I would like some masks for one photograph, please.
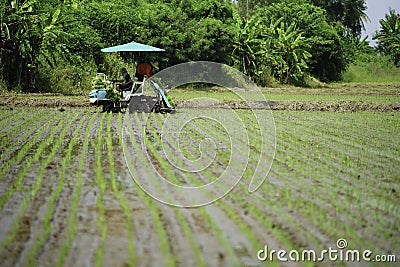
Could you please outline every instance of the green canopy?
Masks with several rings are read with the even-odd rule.
[[[147,45],[135,42],[131,42],[124,44],[115,46],[102,49],[100,50],[103,52],[151,52],[164,51],[166,50],[162,49]]]

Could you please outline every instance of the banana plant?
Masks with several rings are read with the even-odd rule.
[[[312,56],[308,51],[309,46],[306,42],[301,32],[296,29],[295,22],[288,26],[283,22],[283,18],[272,22],[268,25],[263,24],[261,20],[257,19],[251,19],[245,24],[241,30],[233,52],[233,56],[237,65],[241,71],[253,78],[255,81],[265,85],[266,76],[271,75],[281,83],[288,83],[294,81],[298,81],[304,76],[304,72],[308,67],[307,63]]]
[[[22,85],[24,90],[30,90],[34,84],[37,64],[55,62],[55,54],[65,54],[66,49],[59,49],[63,47],[63,42],[59,42],[63,34],[62,26],[58,24],[61,11],[58,9],[51,13],[45,13],[40,11],[41,3],[37,0],[12,0],[5,3],[2,13],[1,25],[0,60],[0,69],[4,71],[3,75],[6,80]]]
[[[396,66],[400,67],[400,14],[396,14],[394,10],[390,10],[389,13],[385,15],[385,19],[380,20],[381,29],[374,37],[373,39],[377,40],[378,44],[378,50],[382,51],[385,54],[390,56],[394,62]]]

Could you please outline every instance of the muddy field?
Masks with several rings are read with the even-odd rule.
[[[213,88],[187,89],[173,89],[170,93],[179,108],[226,108],[226,105],[234,109],[261,109],[303,111],[364,111],[395,112],[400,111],[400,84],[342,84],[336,87],[332,85],[325,88],[297,88],[293,87],[283,88],[262,88],[253,91],[246,89],[246,95],[249,95],[250,101],[245,101],[237,98],[233,92],[239,92],[243,89],[238,88],[230,89],[218,87]],[[87,96],[66,96],[54,94],[3,94],[0,94],[0,106],[4,106],[9,108],[22,107],[42,107],[57,108],[63,110],[66,108],[83,108],[90,107]],[[198,97],[208,97],[221,100],[221,103],[211,105],[206,102],[187,101]],[[265,97],[265,101],[260,101],[260,91]],[[252,99],[253,93],[256,98]]]
[[[174,115],[150,114],[105,114],[94,108],[68,108],[63,112],[56,108],[6,106],[1,108],[0,133],[0,266],[250,266],[357,265],[361,266],[380,265],[375,260],[384,259],[394,266],[400,261],[400,179],[400,145],[398,141],[400,118],[397,112],[336,112],[241,110],[225,108],[192,109],[182,108]],[[370,262],[333,260],[321,252],[330,248],[346,254],[347,250],[371,251]],[[266,246],[271,250],[299,251],[299,258],[290,262],[278,261],[276,253],[265,261],[261,261]],[[252,194],[248,190],[252,176],[259,184],[268,172],[267,180]],[[304,250],[316,250],[316,258],[300,259]]]

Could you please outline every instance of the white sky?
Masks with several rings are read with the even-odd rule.
[[[366,12],[371,21],[366,23],[365,24],[366,31],[364,32],[362,36],[369,35],[368,39],[371,43],[372,46],[376,45],[374,41],[372,41],[372,37],[375,32],[380,29],[379,20],[384,18],[385,14],[389,13],[389,6],[393,9],[398,13],[400,13],[400,0],[366,0],[367,8]]]

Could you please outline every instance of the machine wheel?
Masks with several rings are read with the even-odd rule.
[[[106,113],[112,112],[114,108],[114,104],[111,102],[104,104],[103,107],[103,111],[101,112],[108,112]]]
[[[152,109],[152,112],[159,113],[160,113],[161,109],[160,105],[158,104],[160,103],[156,103]]]
[[[112,112],[115,113],[120,113],[121,112],[121,108],[119,107],[113,107]]]

